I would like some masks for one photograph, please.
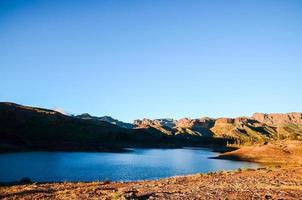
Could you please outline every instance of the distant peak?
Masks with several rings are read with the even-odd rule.
[[[59,108],[54,108],[54,111],[56,111],[64,115],[70,116],[72,115],[64,110],[65,109]]]
[[[88,113],[84,113],[79,115],[78,115],[75,117],[82,118],[92,118],[92,116]]]

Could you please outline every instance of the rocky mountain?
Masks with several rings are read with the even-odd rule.
[[[214,124],[214,120],[209,118],[194,119],[184,118],[179,120],[167,119],[157,119],[153,120],[147,119],[139,120],[135,120],[134,123],[135,128],[143,128],[152,127],[166,134],[171,135],[186,135],[188,134],[198,136],[202,136],[209,137],[212,135],[209,131],[209,128]]]
[[[47,109],[24,106],[12,103],[4,103],[0,103],[0,151],[13,150],[100,150],[104,151],[108,150],[115,149],[115,141],[126,140],[129,138],[129,133],[127,130],[103,121],[94,121],[78,119],[77,117],[68,116],[56,111]]]
[[[302,113],[294,112],[290,113],[284,114],[279,113],[267,114],[260,113],[256,113],[251,117],[254,119],[258,121],[266,124],[272,126],[277,126],[281,124],[291,123],[294,124],[302,124]]]
[[[244,144],[263,143],[268,141],[272,139],[277,139],[277,132],[274,128],[250,118],[244,117],[240,117],[238,118],[220,118],[216,120],[214,126],[210,129],[213,133],[215,137],[230,138],[234,139],[236,144]]]
[[[175,126],[175,121],[172,119],[158,119],[152,120],[148,119],[144,119],[142,120],[135,120],[133,124],[134,124],[134,128],[146,129],[147,128],[154,128],[167,135],[173,135],[173,129]]]
[[[123,122],[113,118],[109,116],[98,117],[89,115],[90,114],[86,113],[80,115],[74,116],[81,119],[91,120],[95,120],[104,121],[118,126],[124,128],[130,129],[134,128],[134,125],[132,124]]]
[[[194,146],[206,146],[217,145],[221,146],[230,145],[248,145],[258,143],[264,143],[274,140],[302,140],[302,113],[274,114],[268,114],[256,113],[251,117],[225,118],[211,119],[213,118],[203,118],[195,119],[185,118],[177,120],[169,119],[157,119],[153,120],[147,119],[139,120],[135,120],[133,124],[125,123],[107,116],[103,117],[97,117],[86,114],[75,116],[68,116],[54,110],[24,106],[12,103],[0,102],[0,151],[50,150],[79,151],[113,151],[120,150],[127,147],[149,147]]]
[[[68,116],[56,111],[47,109],[24,106],[7,102],[0,102],[0,152],[15,151],[29,151],[36,150],[59,151],[119,151],[127,147],[150,147],[193,146],[199,146],[208,142],[200,137],[189,136],[187,137],[170,136],[152,127],[130,129],[121,127],[113,124],[110,118],[94,118],[87,114],[79,116]],[[225,143],[225,141],[216,140],[212,143]],[[110,122],[105,121],[110,119]]]
[[[225,118],[211,119],[213,118],[205,118],[195,119],[185,118],[178,120],[169,119],[169,122],[173,122],[171,126],[167,126],[162,122],[165,120],[153,120],[147,119],[139,120],[135,120],[134,124],[136,128],[141,128],[152,127],[168,135],[193,135],[202,137],[221,138],[227,139],[236,144],[236,145],[260,143],[264,143],[271,140],[290,139],[302,139],[302,113],[296,113],[278,114],[270,114],[256,113],[251,117]]]

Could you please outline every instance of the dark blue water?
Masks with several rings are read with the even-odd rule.
[[[206,149],[134,149],[134,152],[120,153],[112,153],[52,152],[38,152],[16,153],[0,154],[0,182],[16,181],[23,177],[28,177],[35,181],[85,181],[108,180],[118,180],[127,181],[131,180],[154,179],[178,175],[194,174],[195,173],[234,169],[241,168],[253,168],[258,167],[258,164],[252,163],[225,160],[209,159],[217,154]]]

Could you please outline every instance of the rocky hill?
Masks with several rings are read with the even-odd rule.
[[[122,139],[127,139],[129,134],[127,130],[103,121],[98,121],[84,120],[62,114],[52,110],[24,106],[12,103],[0,103],[0,151],[15,150],[101,150],[103,151],[115,149],[114,141],[118,141]]]
[[[279,113],[267,114],[260,113],[256,113],[251,117],[254,119],[262,123],[264,123],[271,126],[277,126],[281,124],[291,123],[294,124],[302,124],[302,113],[294,112],[290,113],[284,114]]]
[[[139,120],[135,120],[134,124],[136,128],[141,128],[152,127],[168,135],[193,135],[202,137],[221,138],[226,139],[231,143],[238,145],[243,145],[259,143],[265,143],[272,140],[293,139],[302,140],[302,113],[274,114],[268,114],[256,113],[251,117],[225,118],[220,118],[216,119],[208,118],[193,119],[185,118],[178,120],[169,120],[170,126],[165,125],[165,120],[153,120],[147,119]]]
[[[248,145],[258,143],[262,144],[274,140],[302,140],[302,113],[274,114],[265,114],[257,113],[250,117],[228,118],[217,118],[219,119],[205,118],[195,119],[185,118],[177,120],[169,119],[157,119],[153,120],[147,119],[139,120],[135,120],[133,124],[124,123],[108,116],[102,117],[95,117],[88,114],[84,114],[76,116],[68,116],[56,111],[47,109],[24,106],[12,103],[6,103],[0,103],[0,151],[50,150],[82,151],[113,151],[120,150],[127,147],[155,147],[188,146],[207,146],[215,145],[224,146],[228,144],[233,146]]]
[[[209,129],[213,126],[214,122],[214,120],[209,118],[195,119],[184,118],[179,120],[167,119],[161,119],[149,120],[151,119],[135,120],[134,122],[135,128],[143,128],[152,127],[166,134],[171,135],[190,135],[206,137],[210,137],[213,135],[210,131]]]
[[[15,151],[29,151],[33,150],[62,151],[120,151],[127,147],[155,147],[188,146],[195,145],[199,146],[208,141],[198,137],[191,136],[187,137],[170,136],[152,127],[130,129],[121,127],[112,122],[108,122],[102,118],[96,118],[86,114],[79,116],[68,116],[56,111],[47,109],[24,106],[12,103],[4,102],[0,104],[0,152]]]

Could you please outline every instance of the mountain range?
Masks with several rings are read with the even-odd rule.
[[[183,118],[178,120],[170,119],[149,119],[135,120],[133,124],[122,122],[109,116],[99,117],[92,116],[87,113],[74,116],[65,115],[54,110],[19,105],[14,103],[6,102],[0,103],[0,151],[4,152],[11,151],[20,151],[43,150],[56,151],[60,150],[69,151],[120,151],[130,147],[170,147],[193,146],[234,146],[251,145],[257,143],[266,143],[273,140],[302,140],[302,113],[297,112],[282,114],[270,114],[256,113],[250,117],[226,118],[217,118],[217,119],[206,117],[198,119]]]
[[[220,118],[216,119],[207,117],[196,119],[184,118],[177,120],[171,118],[157,119],[152,120],[150,119],[135,120],[133,124],[122,122],[107,116],[103,117],[94,117],[92,118],[108,122],[125,128],[136,129],[144,129],[153,128],[167,135],[173,136],[174,135],[192,135],[202,137],[217,137],[234,139],[237,144],[250,144],[264,142],[277,139],[302,139],[302,114],[297,112],[283,114],[281,113],[268,114],[260,113],[256,113],[249,117],[225,118]],[[77,116],[83,119],[82,115]]]

